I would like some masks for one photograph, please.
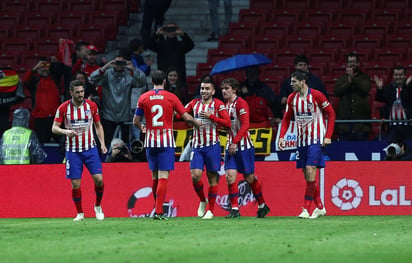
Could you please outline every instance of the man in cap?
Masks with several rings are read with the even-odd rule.
[[[97,63],[97,58],[98,50],[96,46],[91,44],[87,46],[87,51],[85,56],[77,60],[76,64],[72,67],[72,73],[73,75],[81,71],[81,72],[85,72],[88,77],[91,73],[96,70],[100,68],[100,67]]]

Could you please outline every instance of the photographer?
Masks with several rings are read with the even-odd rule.
[[[386,155],[385,160],[390,161],[407,161],[412,160],[412,152],[402,138],[398,137],[391,143],[386,147],[383,149]]]
[[[371,88],[371,78],[360,70],[359,56],[355,53],[351,53],[346,56],[346,74],[338,78],[334,88],[334,95],[339,98],[339,103],[336,112],[336,120],[364,120],[371,119],[371,107],[369,103],[369,92]],[[345,123],[343,124],[337,124],[336,129],[339,134],[339,140],[345,140],[349,141],[356,140],[368,140],[368,133],[372,130],[370,123]]]
[[[140,70],[133,67],[131,61],[126,60],[125,55],[120,54],[110,61],[101,68],[93,72],[89,77],[94,84],[102,86],[102,100],[100,106],[101,121],[105,132],[105,142],[108,147],[113,139],[117,125],[121,125],[121,132],[123,141],[128,142],[129,128],[131,127],[125,123],[131,121],[133,114],[131,110],[131,93],[133,88],[145,89],[146,85],[146,75]]]
[[[111,154],[107,156],[106,161],[107,162],[128,162],[132,161],[132,155],[129,149],[123,140],[119,138],[114,138],[111,142]]]
[[[186,84],[186,64],[185,55],[194,48],[194,43],[192,39],[175,23],[168,23],[168,24],[159,28],[157,32],[153,35],[148,44],[148,48],[157,53],[157,57],[158,69],[166,72],[168,68],[172,66],[176,68],[181,78],[182,83]]]

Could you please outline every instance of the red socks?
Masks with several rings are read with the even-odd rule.
[[[79,189],[72,189],[72,198],[74,202],[76,207],[77,213],[83,213],[82,206],[82,197],[81,188],[77,188]]]
[[[193,182],[193,186],[195,191],[200,199],[201,202],[205,202],[206,200],[203,189],[203,183],[200,179],[198,182]]]
[[[97,186],[95,185],[96,200],[95,204],[96,206],[100,206],[101,204],[101,202],[104,190],[104,184],[100,185],[102,186]]]
[[[165,199],[167,188],[167,184],[168,180],[164,178],[159,178],[161,179],[158,179],[157,191],[156,192],[155,213],[158,214],[163,214],[163,204]]]
[[[231,205],[232,208],[237,208],[239,207],[238,202],[238,197],[239,193],[238,188],[236,182],[235,183],[228,185],[229,193],[229,198]]]
[[[259,206],[265,202],[263,196],[260,183],[259,183],[257,179],[255,178],[253,182],[254,183],[249,184],[256,200],[257,200]]]
[[[158,181],[158,179],[152,179],[152,192],[155,203],[156,201],[156,196]]]
[[[214,185],[216,186],[211,186],[209,187],[208,200],[209,209],[212,213],[214,212],[214,208],[216,201],[218,189],[218,185]]]
[[[314,200],[315,204],[318,209],[323,209],[323,205],[320,197],[320,192],[319,183],[315,182],[316,184],[314,196]]]
[[[314,197],[316,189],[316,181],[307,181],[306,184],[305,197],[304,208],[309,211],[311,204],[314,199]]]

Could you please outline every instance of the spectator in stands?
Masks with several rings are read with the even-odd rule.
[[[0,164],[37,164],[43,162],[47,155],[40,145],[39,140],[35,132],[29,129],[30,112],[26,109],[20,108],[14,111],[13,116],[12,128],[5,131],[0,140]]]
[[[122,140],[128,142],[129,129],[130,125],[126,123],[131,121],[133,116],[131,105],[131,92],[133,88],[146,88],[146,75],[140,70],[134,68],[132,62],[125,59],[124,55],[119,54],[114,59],[110,61],[101,68],[93,72],[90,76],[91,81],[97,85],[102,85],[102,98],[100,110],[101,120],[105,133],[105,144],[109,146],[114,136],[117,125],[121,126]]]
[[[6,130],[10,127],[9,117],[10,113],[10,106],[17,104],[23,101],[25,97],[22,83],[19,78],[15,70],[9,67],[0,68],[0,138],[3,133]]]
[[[100,97],[99,97],[97,92],[96,85],[90,82],[86,74],[86,73],[80,71],[75,74],[75,79],[81,81],[82,85],[83,84],[85,91],[85,95],[84,97],[95,102],[99,107],[100,105]]]
[[[274,92],[270,87],[259,80],[259,68],[256,66],[252,66],[245,69],[246,80],[240,85],[240,96],[246,100],[249,105],[250,113],[250,120],[251,126],[264,127],[271,127],[271,119],[274,122],[280,122],[281,116],[281,109],[278,98]],[[270,109],[272,117],[270,116]]]
[[[176,67],[181,77],[181,82],[186,84],[186,60],[185,56],[188,52],[194,48],[194,43],[192,39],[175,23],[169,23],[162,27],[153,35],[151,39],[148,47],[153,51],[157,53],[157,57],[158,69],[166,72],[168,68],[172,66]]]
[[[132,156],[131,152],[126,144],[122,139],[118,138],[114,138],[111,142],[111,151],[110,155],[107,156],[106,161],[107,162],[128,162],[132,161]]]
[[[170,6],[172,1],[170,0],[147,0],[144,4],[143,15],[143,19],[141,28],[140,32],[143,42],[145,49],[148,47],[149,40],[151,36],[152,32],[156,32],[159,28],[163,26],[164,21],[164,17],[166,12]],[[155,21],[154,31],[153,29],[153,21]]]
[[[210,83],[212,83],[215,88],[215,94],[212,96],[222,101],[224,101],[221,88],[217,85],[216,86],[212,76],[208,74],[205,74],[201,77],[200,82],[201,83],[205,82]],[[194,98],[201,98],[200,91],[200,86],[199,84],[196,88],[194,95]]]
[[[178,72],[176,68],[174,67],[169,67],[167,71],[166,72],[167,77],[166,79],[165,90],[166,90],[175,94],[179,99],[182,103],[184,105],[188,102],[190,98],[189,99],[187,95],[188,93],[188,89],[186,85],[181,80]]]
[[[305,55],[301,54],[296,56],[294,60],[295,70],[300,70],[308,73],[307,85],[311,88],[316,89],[322,92],[329,101],[329,96],[327,90],[324,85],[320,78],[312,74],[309,69],[309,60]],[[293,91],[293,89],[291,85],[291,77],[289,76],[282,84],[279,96],[280,96],[282,108],[286,106],[287,98]]]
[[[232,0],[223,0],[224,6],[224,16],[225,14],[224,23],[224,29],[219,31],[219,17],[218,12],[219,4],[220,0],[208,0],[209,11],[210,15],[210,19],[212,28],[212,32],[209,38],[208,37],[208,41],[217,41],[220,34],[221,35],[227,35],[232,16]]]
[[[146,59],[145,58],[143,54],[144,49],[143,48],[143,44],[141,40],[137,38],[134,39],[129,42],[129,48],[131,51],[131,61],[134,67],[139,69],[144,72],[146,76],[149,76],[150,74],[151,67],[152,61],[151,57],[150,57]]]
[[[38,136],[41,143],[50,143],[52,136],[55,142],[59,141],[59,136],[52,134],[51,130],[54,118],[54,115],[61,102],[59,87],[60,81],[64,67],[62,63],[54,61],[50,61],[45,57],[41,57],[36,65],[31,69],[26,72],[23,78],[23,81],[25,85],[30,91],[32,98],[32,116],[34,120],[34,129]]]
[[[371,111],[369,101],[369,92],[371,88],[371,78],[359,69],[360,63],[358,54],[354,53],[351,53],[346,56],[346,74],[338,78],[334,90],[334,94],[340,99],[336,113],[336,120],[367,120],[371,119]],[[367,140],[369,132],[371,131],[371,127],[370,123],[360,122],[336,124],[337,130],[339,136],[339,140]]]
[[[412,139],[412,132],[411,123],[405,120],[412,120],[412,75],[407,78],[405,66],[396,66],[393,71],[393,82],[390,83],[384,86],[382,78],[375,75],[374,79],[377,88],[376,95],[376,100],[385,103],[384,107],[381,108],[381,118],[392,120],[393,122],[389,123],[388,130],[389,140],[393,140],[396,134],[401,134],[405,139],[410,140]]]
[[[96,70],[100,68],[100,67],[97,63],[97,58],[98,50],[96,46],[92,45],[87,45],[87,50],[85,54],[81,53],[82,57],[79,58],[73,66],[72,69],[72,74],[76,74],[75,73],[80,71],[85,72],[88,77],[91,73]]]
[[[403,139],[402,137],[403,136],[398,134],[392,141],[388,146],[383,149],[386,155],[385,160],[392,161],[408,161],[412,160],[412,152],[408,146]]]
[[[72,61],[73,65],[75,65],[79,59],[86,57],[87,55],[89,43],[82,41],[80,41],[75,44],[75,51],[72,55]]]

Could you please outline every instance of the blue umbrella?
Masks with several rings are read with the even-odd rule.
[[[264,55],[262,54],[241,54],[222,60],[215,64],[210,73],[210,75],[214,75],[216,74],[229,72],[246,68],[252,66],[256,66],[268,64],[272,63],[272,61]]]

